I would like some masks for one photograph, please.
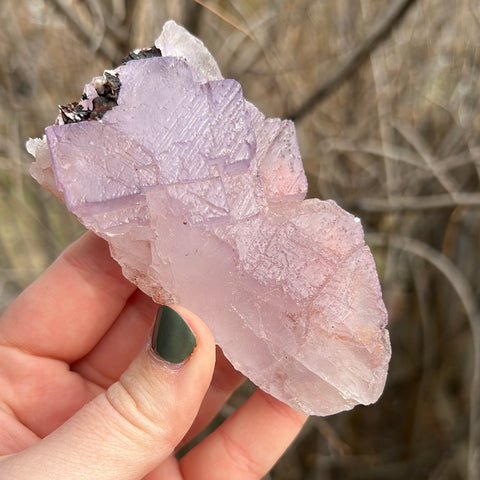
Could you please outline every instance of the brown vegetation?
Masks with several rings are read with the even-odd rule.
[[[4,307],[83,230],[59,203],[28,177],[29,157],[23,146],[28,136],[40,136],[57,115],[57,106],[79,98],[84,83],[114,64],[133,48],[151,45],[165,19],[174,18],[202,38],[217,59],[225,76],[239,80],[247,97],[269,116],[294,116],[312,195],[332,199],[361,217],[380,272],[390,320],[393,354],[386,391],[378,404],[327,418],[312,418],[292,448],[268,476],[272,479],[476,479],[480,477],[480,102],[480,5],[477,0],[402,0],[315,0],[216,0],[168,2],[164,0],[3,0],[0,18],[0,309]],[[406,7],[388,22],[395,6]],[[371,45],[382,25],[388,27]]]

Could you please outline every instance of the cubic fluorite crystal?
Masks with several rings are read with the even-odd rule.
[[[310,414],[325,415],[376,401],[384,388],[390,353],[387,318],[372,254],[366,245],[360,221],[331,201],[305,200],[307,184],[292,122],[267,118],[244,99],[240,85],[234,80],[222,78],[216,62],[201,42],[173,22],[168,22],[156,44],[163,56],[133,55],[132,60],[87,85],[80,103],[66,112],[70,123],[60,120],[46,129],[46,140],[31,139],[26,147],[37,158],[30,171],[41,184],[59,196],[82,223],[109,242],[113,257],[121,264],[125,276],[159,303],[174,302],[185,306],[204,318],[229,360],[259,387],[297,409]],[[85,121],[114,75],[121,87],[100,119]]]

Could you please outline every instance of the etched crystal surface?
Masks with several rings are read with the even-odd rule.
[[[31,139],[26,147],[37,158],[30,171],[39,182],[61,198],[82,223],[109,242],[113,257],[119,262],[125,275],[158,302],[176,302],[185,306],[204,318],[231,363],[264,390],[296,408],[310,414],[325,415],[376,401],[384,388],[390,354],[387,317],[372,255],[365,244],[361,222],[331,201],[305,200],[307,184],[292,122],[267,118],[244,99],[240,85],[232,79],[223,79],[214,60],[202,43],[173,22],[168,22],[156,44],[164,56],[132,60],[112,72],[122,83],[114,107],[103,113],[100,120],[64,122],[46,128],[46,141]],[[99,93],[100,76],[86,86],[84,98],[76,110],[87,116]]]

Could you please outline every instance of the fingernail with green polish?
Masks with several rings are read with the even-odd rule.
[[[157,355],[168,362],[176,364],[182,363],[191,355],[196,345],[196,338],[192,330],[182,317],[172,308],[166,305],[160,307],[157,313],[152,338],[152,349]]]

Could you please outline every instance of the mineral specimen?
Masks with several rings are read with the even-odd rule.
[[[36,158],[30,172],[44,186],[60,197],[83,224],[108,241],[114,258],[121,264],[125,276],[158,302],[178,302],[200,315],[209,325],[217,341],[230,361],[259,387],[297,409],[310,414],[325,415],[376,401],[384,388],[390,353],[387,319],[373,258],[366,244],[359,220],[341,209],[334,201],[305,200],[307,184],[292,122],[267,118],[244,98],[238,82],[222,78],[216,62],[201,42],[173,22],[167,22],[153,50],[135,51],[120,66],[87,84],[81,101],[63,109],[55,125],[46,128],[46,139],[31,139],[26,146]]]

